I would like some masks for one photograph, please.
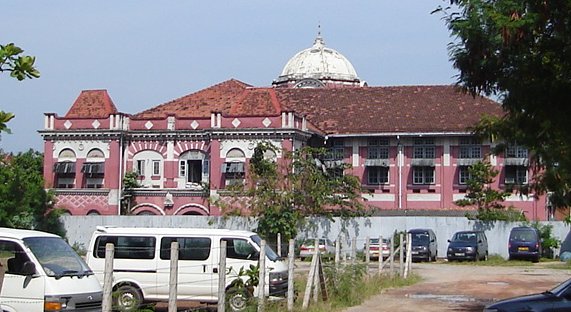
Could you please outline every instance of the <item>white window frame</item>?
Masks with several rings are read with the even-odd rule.
[[[435,184],[435,167],[429,166],[413,166],[413,184],[418,185],[428,185]]]
[[[462,185],[466,185],[468,180],[471,179],[471,176],[469,168],[471,168],[468,166],[459,166],[459,172],[458,183]]]
[[[513,166],[509,165],[511,166],[505,166],[505,177],[504,182],[505,184],[516,185],[524,185],[528,184],[528,168],[524,166]]]
[[[413,145],[413,158],[418,159],[435,159],[435,147],[434,138],[415,138]]]

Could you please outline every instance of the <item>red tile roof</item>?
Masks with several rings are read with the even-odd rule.
[[[481,97],[476,97],[460,92],[455,86],[407,86],[385,87],[354,87],[329,89],[325,88],[309,89],[276,89],[277,96],[283,108],[306,114],[306,118],[326,133],[339,134],[350,134],[378,132],[463,132],[468,127],[474,125],[484,114],[497,115],[502,115],[502,110],[499,104],[491,100]]]
[[[164,118],[168,115],[174,115],[180,118],[189,117],[193,117],[198,118],[203,117],[210,117],[211,112],[220,112],[230,114],[231,110],[237,99],[243,96],[245,90],[251,86],[235,79],[231,79],[191,94],[182,97],[134,115],[132,118]]]
[[[240,81],[232,79],[139,113],[133,118],[163,118],[170,114],[180,117],[209,117],[212,112],[219,112],[228,116],[274,116],[284,111],[292,111],[305,116],[311,124],[326,133],[337,134],[347,134],[391,132],[409,133],[424,132],[462,132],[477,122],[483,114],[502,115],[502,109],[498,103],[482,97],[476,97],[460,92],[455,86],[406,86],[384,87],[362,87],[301,89],[283,88],[254,88]]]
[[[106,118],[110,115],[118,112],[116,107],[108,94],[107,90],[83,90],[73,104],[72,106],[65,116],[65,118]]]

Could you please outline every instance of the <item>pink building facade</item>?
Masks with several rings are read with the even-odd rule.
[[[450,86],[370,87],[359,79],[349,61],[336,51],[325,47],[319,36],[313,46],[293,56],[271,87],[254,87],[237,80],[229,80],[135,114],[121,113],[105,90],[84,90],[64,116],[46,112],[44,128],[40,132],[44,139],[44,176],[47,188],[56,192],[57,205],[72,215],[111,215],[134,214],[171,215],[220,215],[222,210],[213,203],[224,195],[228,184],[243,182],[248,176],[248,164],[256,144],[269,141],[281,152],[270,156],[280,161],[284,151],[292,151],[306,145],[327,147],[331,152],[324,162],[327,167],[346,162],[352,167],[343,174],[352,174],[360,178],[368,206],[381,214],[388,211],[399,214],[462,213],[468,209],[456,206],[453,202],[465,196],[469,165],[486,157],[495,143],[477,141],[467,129],[472,126],[485,114],[500,115],[502,111],[497,103],[484,98],[473,98]],[[502,155],[488,157],[489,161],[500,173],[493,187],[504,189],[530,182],[533,173],[528,166],[529,156],[525,148],[513,145]],[[529,220],[546,220],[554,217],[545,196],[522,196],[514,192],[504,203],[523,212]],[[124,176],[134,171],[140,187],[124,189]],[[328,54],[318,52],[327,48]]]

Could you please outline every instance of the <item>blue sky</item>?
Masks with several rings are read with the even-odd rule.
[[[360,1],[312,0],[269,1],[265,0],[151,1],[142,0],[132,1],[32,1],[20,0],[3,2],[2,9],[0,44],[13,42],[24,49],[26,54],[35,56],[41,78],[19,82],[4,73],[0,77],[0,110],[16,113],[16,117],[8,124],[14,134],[2,134],[0,146],[4,151],[17,152],[33,149],[43,151],[43,141],[37,131],[44,127],[44,113],[49,112],[64,116],[82,89],[107,89],[117,108],[123,113],[136,113],[231,78],[257,86],[268,86],[295,53],[312,45],[320,24],[326,46],[337,50],[350,60],[361,79],[374,86],[451,84],[455,82],[456,73],[449,60],[447,46],[452,40],[441,16],[429,13],[440,5],[447,5],[443,0]]]

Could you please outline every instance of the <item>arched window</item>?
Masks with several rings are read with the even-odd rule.
[[[245,154],[241,149],[237,148],[233,148],[228,151],[226,155],[226,162],[222,166],[222,171],[224,175],[225,181],[225,186],[235,185],[244,183],[245,173]]]
[[[147,151],[142,151],[133,156],[133,169],[138,175],[142,185],[145,187],[153,187],[160,188],[162,187],[163,167],[164,160],[161,154],[155,151],[145,150]]]
[[[209,159],[207,155],[201,151],[197,150],[190,150],[180,155],[179,160],[179,177],[184,178],[185,187],[189,188],[200,187],[201,183],[205,183],[209,181]]]
[[[83,165],[81,171],[84,175],[84,188],[103,188],[104,184],[104,167],[105,155],[100,149],[94,148],[87,153],[87,157],[86,161]]]
[[[76,154],[72,149],[66,148],[62,149],[58,155],[57,161],[53,167],[53,171],[55,175],[54,184],[56,188],[75,188],[76,160]]]

